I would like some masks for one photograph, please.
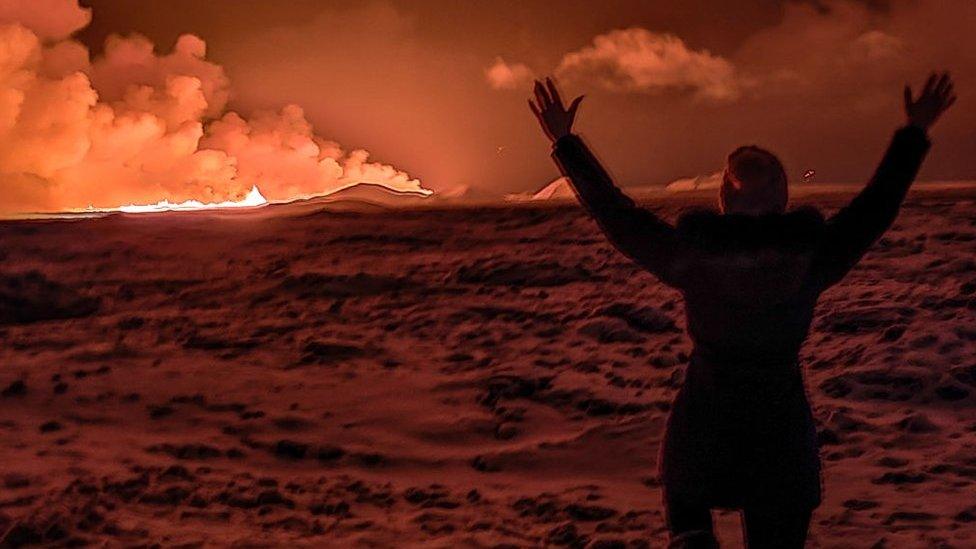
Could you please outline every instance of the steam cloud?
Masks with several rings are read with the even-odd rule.
[[[692,89],[698,97],[713,100],[734,100],[739,93],[732,63],[707,51],[693,51],[679,38],[673,35],[655,33],[639,27],[612,31],[594,38],[592,45],[565,55],[556,70],[556,75],[566,80],[587,81],[612,91],[643,92],[666,88]]]
[[[170,54],[159,55],[150,41],[138,35],[109,37],[103,55],[93,60],[84,46],[68,37],[89,23],[91,14],[74,0],[0,0],[0,213],[95,207],[194,199],[209,203],[242,199],[255,184],[269,200],[331,192],[359,182],[377,183],[397,190],[426,192],[419,181],[390,166],[369,161],[367,151],[344,152],[338,144],[315,135],[301,108],[291,104],[276,112],[258,112],[248,120],[234,112],[225,112],[231,85],[222,68],[206,59],[206,42],[193,35],[181,35]]]
[[[639,27],[612,31],[596,36],[590,45],[564,55],[554,72],[559,79],[572,83],[592,85],[614,92],[652,92],[668,88],[690,90],[700,99],[723,102],[737,99],[740,94],[740,85],[733,65],[730,61],[705,51],[693,51],[682,40],[673,34],[656,33]],[[511,64],[499,57],[485,71],[486,80],[493,89],[499,90],[525,88],[531,84],[535,73],[523,63]]]
[[[891,8],[880,13],[862,2],[847,0],[824,0],[818,5],[790,1],[783,6],[783,20],[750,36],[739,49],[726,57],[691,48],[678,36],[637,28],[612,30],[594,37],[590,45],[564,54],[552,73],[568,83],[623,93],[646,93],[668,88],[690,90],[697,98],[722,102],[787,94],[822,97],[858,81],[857,93],[864,104],[880,99],[874,91],[890,94],[891,86],[901,86],[907,77],[921,78],[930,70],[948,66],[960,81],[971,79],[975,61],[971,51],[952,46],[970,35],[969,23],[976,14],[976,4],[967,0],[922,3],[903,0],[892,2]],[[485,71],[487,81],[495,90],[529,86],[534,72],[524,64],[508,62],[499,57]]]
[[[492,65],[485,69],[485,76],[487,81],[492,88],[498,90],[512,90],[526,87],[531,84],[534,78],[534,73],[529,67],[521,63],[509,64],[502,57],[497,57]]]

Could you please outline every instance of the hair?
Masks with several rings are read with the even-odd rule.
[[[748,214],[781,213],[786,209],[788,198],[787,175],[780,161],[773,153],[753,145],[740,147],[729,155],[720,190],[720,205],[723,213],[744,213]]]

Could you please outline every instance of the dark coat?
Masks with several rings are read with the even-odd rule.
[[[892,223],[930,145],[924,131],[908,126],[898,131],[871,181],[851,203],[828,220],[814,208],[802,208],[784,214],[753,216],[700,211],[683,214],[673,227],[625,197],[579,137],[570,134],[556,142],[553,155],[564,175],[569,178],[580,200],[618,249],[667,284],[681,290],[686,302],[687,329],[694,346],[684,385],[675,397],[661,456],[661,472],[666,492],[692,504],[731,508],[789,504],[812,508],[821,501],[820,468],[815,428],[797,356],[810,328],[814,307],[821,293],[843,277]]]

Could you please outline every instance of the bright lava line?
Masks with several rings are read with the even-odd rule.
[[[188,211],[256,207],[266,205],[268,202],[255,185],[245,198],[239,201],[226,201],[218,203],[203,203],[197,200],[189,200],[179,203],[172,203],[165,199],[154,204],[144,205],[137,205],[133,204],[121,206],[115,210],[126,213],[154,213],[170,211]]]

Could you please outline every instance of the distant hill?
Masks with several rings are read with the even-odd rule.
[[[355,211],[366,210],[383,210],[398,207],[408,207],[422,204],[431,199],[429,195],[416,191],[401,191],[377,184],[369,183],[358,183],[330,194],[298,199],[285,203],[276,203],[270,205],[274,215],[302,215],[311,214],[325,210],[351,210]]]
[[[576,196],[567,178],[560,177],[534,193],[519,193],[509,194],[505,196],[505,200],[511,202],[541,201],[552,200],[574,200]]]
[[[331,202],[349,200],[373,203],[383,205],[402,205],[408,202],[414,202],[428,199],[430,194],[418,191],[403,191],[390,188],[383,185],[371,183],[359,183],[335,192],[312,200]]]
[[[678,179],[666,185],[666,190],[674,192],[714,189],[718,189],[721,185],[724,173],[720,171],[709,175],[701,175],[689,178]]]

